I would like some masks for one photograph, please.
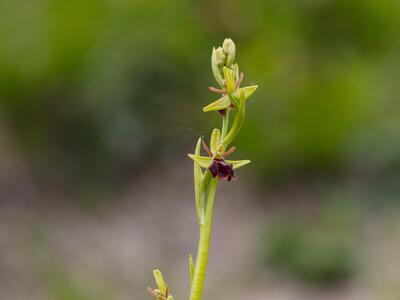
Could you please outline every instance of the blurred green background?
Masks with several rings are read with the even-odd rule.
[[[216,97],[206,89],[214,83],[209,62],[212,47],[220,45],[225,37],[232,37],[237,46],[237,61],[245,75],[244,84],[259,84],[259,89],[248,105],[245,125],[237,141],[237,157],[252,159],[251,166],[239,174],[241,181],[221,187],[215,234],[207,299],[398,299],[400,283],[398,245],[400,228],[398,202],[400,191],[400,117],[398,73],[400,66],[400,2],[393,0],[255,0],[251,1],[37,0],[0,0],[0,244],[4,250],[0,257],[0,299],[148,299],[144,288],[152,283],[151,268],[163,265],[177,298],[185,298],[187,289],[186,256],[189,250],[194,252],[197,238],[190,163],[184,154],[191,152],[198,136],[207,136],[219,123],[218,114],[203,114],[201,108]],[[227,247],[232,254],[224,256]]]

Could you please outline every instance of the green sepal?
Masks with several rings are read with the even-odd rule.
[[[244,95],[244,99],[247,100],[252,96],[257,89],[259,87],[256,85],[252,85],[254,86],[249,86],[238,89],[234,94],[236,97],[240,97],[240,94],[243,93]]]
[[[216,111],[222,110],[226,109],[230,107],[232,102],[231,102],[230,98],[226,95],[225,96],[215,101],[208,105],[203,108],[203,112]]]
[[[236,84],[234,71],[229,68],[225,67],[223,67],[223,71],[227,93],[230,94],[234,92],[236,88]]]
[[[233,160],[226,160],[227,163],[232,165],[232,166],[234,170],[242,167],[250,163],[252,161],[248,160],[237,160],[239,161]]]
[[[192,255],[190,253],[189,256],[189,263],[190,279],[190,284],[192,284],[193,280],[195,267]]]
[[[195,199],[198,221],[199,224],[204,224],[204,212],[205,208],[204,199],[203,178],[203,173],[201,169],[201,165],[194,161],[194,181]],[[196,156],[200,156],[201,144],[202,140],[203,139],[199,138],[197,144],[196,143],[195,154]]]
[[[212,162],[212,158],[211,157],[207,157],[198,155],[188,154],[189,158],[190,158],[195,162],[201,166],[201,167],[206,169],[210,166]]]
[[[214,129],[211,135],[210,144],[210,148],[212,153],[214,154],[216,153],[218,148],[220,144],[220,141],[221,133],[219,129]]]

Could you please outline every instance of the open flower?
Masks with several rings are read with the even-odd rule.
[[[247,100],[252,96],[257,89],[259,87],[256,85],[252,85],[254,86],[250,86],[237,89],[236,91],[231,94],[233,95],[224,94],[222,98],[219,99],[204,107],[203,110],[204,112],[217,111],[225,110],[226,109],[235,107],[235,102],[239,95],[243,93],[244,95],[244,99]]]
[[[219,179],[230,181],[236,178],[234,171],[235,170],[248,164],[252,161],[248,160],[226,160],[223,158],[215,158],[203,156],[188,154],[191,159],[201,167],[210,171],[211,175],[215,178],[217,175]]]
[[[214,129],[211,135],[210,144],[210,149],[206,144],[201,138],[199,139],[196,147],[195,154],[187,154],[195,163],[195,173],[202,175],[200,168],[208,169],[214,178],[218,176],[219,179],[230,181],[235,178],[234,170],[239,168],[245,165],[250,163],[250,160],[225,160],[225,158],[234,152],[236,148],[232,147],[226,151],[224,146],[221,142],[221,133],[219,129]],[[203,145],[203,149],[207,152],[208,156],[200,156],[200,146],[201,142]]]

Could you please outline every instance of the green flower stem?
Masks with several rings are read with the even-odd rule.
[[[226,113],[223,117],[222,125],[221,140],[222,141],[224,139],[228,132],[229,125],[230,113],[230,109],[228,109],[227,108]]]
[[[203,290],[207,264],[208,260],[211,237],[212,222],[214,203],[218,180],[217,178],[212,178],[208,187],[207,193],[206,208],[204,224],[200,225],[199,242],[196,262],[195,263],[195,267],[192,285],[191,286],[190,296],[189,300],[200,300],[202,296],[202,292]]]

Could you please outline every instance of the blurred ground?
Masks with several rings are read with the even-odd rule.
[[[197,233],[194,206],[192,194],[190,162],[186,161],[181,167],[152,169],[133,181],[117,196],[91,210],[76,206],[73,202],[56,202],[49,195],[45,196],[38,190],[30,191],[29,199],[33,195],[44,197],[35,205],[27,198],[2,203],[0,214],[0,299],[116,299],[149,299],[145,287],[154,283],[151,274],[152,268],[160,268],[164,273],[177,299],[184,299],[188,291],[187,259],[189,252],[196,253]],[[289,220],[303,214],[315,219],[314,208],[303,199],[315,196],[312,183],[308,190],[296,185],[281,191],[260,194],[245,186],[251,186],[249,179],[243,179],[231,184],[223,183],[218,192],[212,248],[206,287],[205,299],[251,299],[298,300],[304,299],[339,300],[398,299],[400,283],[399,264],[400,228],[399,211],[393,210],[356,217],[355,228],[348,228],[355,232],[357,260],[360,266],[350,280],[327,287],[302,284],[290,277],[271,272],[260,263],[260,254],[257,248],[264,227],[274,220]],[[287,198],[298,197],[298,203],[287,204]]]

